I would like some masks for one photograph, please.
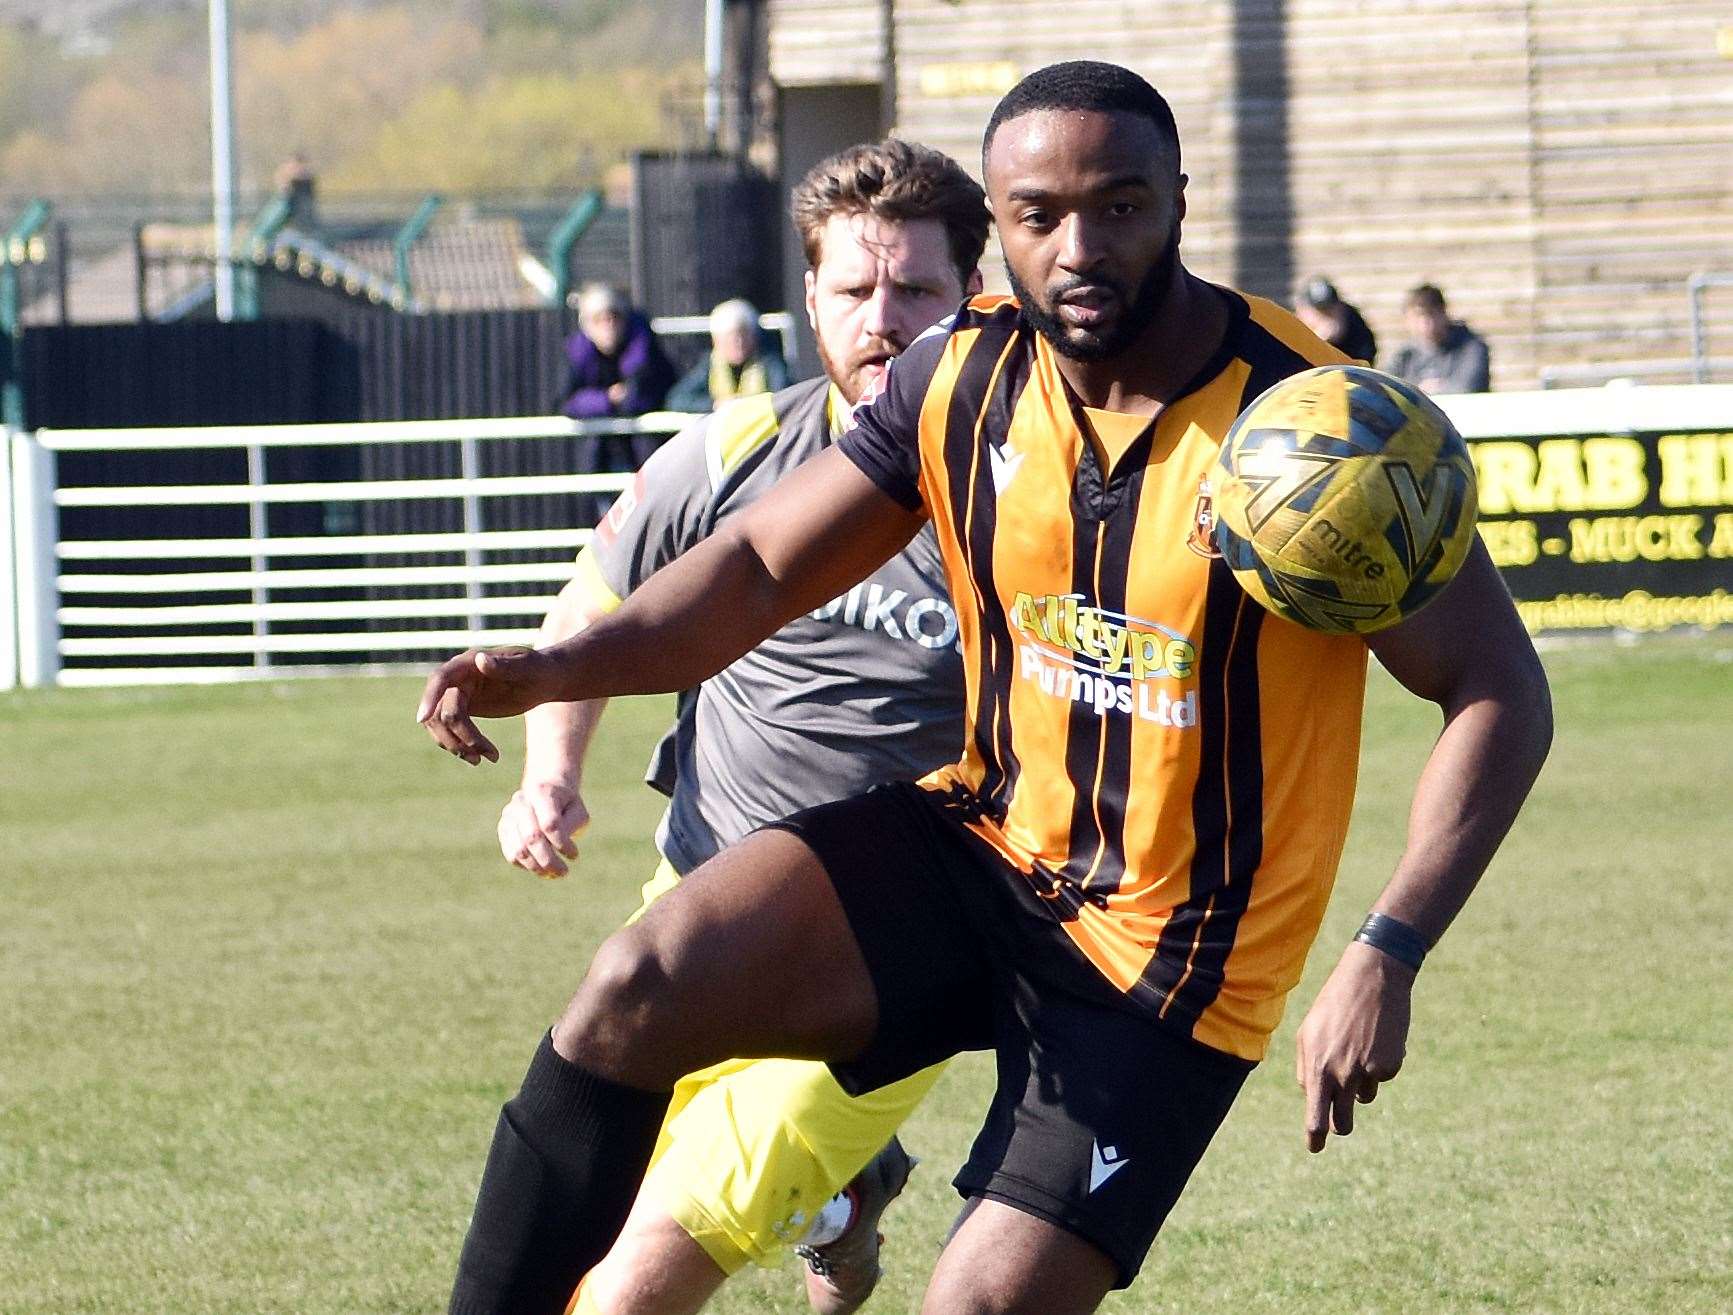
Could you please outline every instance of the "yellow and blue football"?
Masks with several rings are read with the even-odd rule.
[[[1231,426],[1211,477],[1215,544],[1243,588],[1271,612],[1312,629],[1334,633],[1371,633],[1399,622],[1433,599],[1460,569],[1473,539],[1477,508],[1474,472],[1465,443],[1444,413],[1414,386],[1368,367],[1331,365],[1293,375],[1260,395]]]

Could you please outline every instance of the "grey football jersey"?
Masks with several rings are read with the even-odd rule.
[[[677,721],[655,750],[647,780],[671,798],[657,833],[658,849],[682,874],[758,826],[804,807],[855,794],[884,781],[917,778],[961,753],[963,679],[956,624],[933,531],[927,526],[907,547],[844,596],[790,623],[745,656],[679,700]],[[653,454],[601,523],[589,548],[604,584],[620,598],[770,488],[779,477],[833,440],[833,408],[828,381],[819,378],[767,396],[733,402],[673,439]]]

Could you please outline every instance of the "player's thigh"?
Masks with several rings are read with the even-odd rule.
[[[997,1050],[998,1083],[986,1121],[955,1184],[962,1194],[1019,1210],[1091,1244],[1117,1271],[1116,1286],[1129,1285],[1253,1066],[1249,1062],[1213,1051],[1137,1012],[1018,977],[1001,1006]]]
[[[1003,1203],[977,1199],[948,1242],[932,1275],[921,1307],[925,1315],[1078,1315],[1095,1310],[1114,1285],[1119,1271],[1113,1261],[1095,1245],[1059,1226]]]
[[[801,1241],[822,1207],[886,1144],[943,1071],[939,1065],[856,1098],[847,1095],[823,1064],[770,1059],[713,1068],[665,1126],[663,1148],[646,1179],[642,1196],[656,1201],[728,1273],[746,1263],[773,1264],[781,1249]]]
[[[570,1057],[588,1055],[619,1080],[659,1086],[684,1072],[735,1055],[789,1055],[819,1059],[855,1053],[870,1040],[877,1019],[871,978],[825,869],[805,843],[788,831],[766,830],[752,834],[706,863],[646,909],[641,919],[611,936],[594,958],[584,983],[555,1030],[556,1045]],[[645,1055],[637,1043],[653,1032],[657,1055]],[[809,989],[822,979],[825,991]]]
[[[829,1067],[845,1090],[858,1096],[895,1083],[960,1052],[993,1046],[995,985],[1002,974],[995,922],[985,916],[972,892],[993,876],[983,871],[973,840],[939,800],[914,784],[894,783],[842,804],[808,810],[776,824],[797,833],[823,862],[872,977],[878,1024],[868,1045],[845,1057],[831,1057]]]
[[[990,966],[979,932],[957,913],[959,878],[967,885],[969,859],[953,826],[941,820],[923,790],[902,785],[804,811],[747,837],[703,865],[605,943],[554,1035],[556,1049],[626,1084],[661,1088],[691,1070],[734,1056],[770,1056],[850,1062],[852,1070],[836,1069],[845,1088],[858,1093],[894,1082],[962,1050],[990,1043],[990,1017],[983,1012]]]

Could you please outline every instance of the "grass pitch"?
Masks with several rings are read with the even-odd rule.
[[[411,723],[412,683],[361,679],[210,689],[0,696],[0,1313],[293,1311],[307,1315],[440,1310],[496,1111],[598,941],[633,908],[658,803],[636,777],[668,705],[648,700],[612,708],[588,786],[594,824],[578,876],[550,885],[504,868],[491,835],[513,769],[468,770],[438,754]],[[1419,981],[1408,1068],[1322,1157],[1305,1155],[1291,1070],[1293,1026],[1397,857],[1410,785],[1434,730],[1431,711],[1374,676],[1356,823],[1329,918],[1287,1022],[1161,1238],[1139,1285],[1104,1308],[1114,1312],[1724,1312],[1733,1308],[1733,661],[1724,643],[1575,648],[1550,655],[1560,727],[1552,762],[1512,840]],[[906,1131],[925,1165],[888,1219],[887,1278],[871,1310],[910,1312],[956,1203],[947,1184],[983,1110],[991,1071],[980,1057],[964,1057]],[[715,1307],[723,1312],[799,1312],[793,1269],[742,1275]]]

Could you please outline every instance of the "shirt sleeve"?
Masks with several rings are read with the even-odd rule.
[[[883,492],[912,512],[925,512],[926,504],[921,478],[920,419],[924,399],[942,358],[949,335],[948,320],[921,337],[889,365],[877,395],[856,406],[848,429],[837,442],[838,448]]]
[[[706,439],[714,419],[708,417],[675,436],[652,454],[602,519],[579,559],[588,557],[596,570],[592,573],[618,599],[623,599],[653,574],[703,538],[713,492],[706,460]]]

